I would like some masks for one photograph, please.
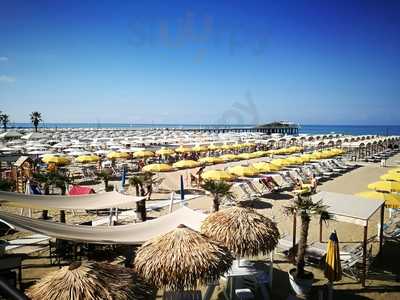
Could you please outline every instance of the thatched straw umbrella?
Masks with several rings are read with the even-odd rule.
[[[232,252],[239,257],[250,256],[255,256],[261,253],[264,254],[271,252],[277,246],[279,237],[279,232],[275,223],[268,218],[258,213],[254,209],[239,207],[233,207],[210,214],[203,222],[201,229],[201,233],[220,243],[228,248]]]
[[[228,249],[220,246],[203,235],[183,225],[179,225],[177,228],[163,235],[153,239],[145,243],[138,249],[134,263],[135,271],[147,281],[159,288],[164,288],[168,290],[179,291],[196,288],[198,282],[204,284],[210,281],[216,280],[223,274],[229,270],[233,262],[233,258]]]
[[[151,286],[141,281],[132,270],[117,265],[113,265],[105,263],[89,262],[84,263],[77,262],[53,272],[44,277],[34,285],[28,289],[27,294],[30,299],[35,300],[58,300],[62,299],[79,300],[99,300],[103,299],[112,300],[141,300],[150,299],[150,295],[152,291]]]

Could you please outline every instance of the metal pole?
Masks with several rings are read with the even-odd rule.
[[[14,287],[10,286],[5,280],[3,277],[0,277],[0,290],[2,295],[6,295],[10,297],[12,298],[10,299],[23,300],[27,300],[28,298],[20,291]]]
[[[379,241],[379,253],[381,253],[383,246],[383,234],[384,218],[384,204],[382,204],[381,209],[381,217],[380,224]]]
[[[273,267],[274,257],[274,253],[272,250],[270,253],[270,260],[269,277],[269,285],[270,289],[272,289],[273,275]]]
[[[297,216],[295,212],[293,222],[293,238],[292,245],[293,251],[296,244],[296,230]],[[296,254],[294,250],[293,252],[293,262],[295,265],[296,258]]]
[[[367,265],[367,260],[366,262],[367,256],[367,243],[368,225],[368,220],[367,223],[364,227],[364,231],[363,250],[363,258],[362,273],[363,271],[361,282],[363,287],[365,287],[366,277],[367,269],[366,271]]]
[[[319,224],[319,240],[321,244],[322,242],[322,220],[320,217]]]

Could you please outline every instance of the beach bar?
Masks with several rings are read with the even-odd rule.
[[[383,224],[384,220],[384,206],[385,202],[382,200],[367,200],[356,196],[338,193],[326,192],[321,192],[313,196],[312,195],[313,202],[317,202],[321,200],[326,207],[328,212],[335,221],[350,223],[363,226],[364,230],[362,246],[363,246],[362,273],[363,272],[361,279],[362,286],[365,287],[365,284],[367,272],[367,265],[368,221],[380,209],[380,232],[379,236],[382,237]],[[381,253],[383,245],[383,239],[380,237],[379,253]],[[320,242],[322,242],[322,221],[320,221]]]

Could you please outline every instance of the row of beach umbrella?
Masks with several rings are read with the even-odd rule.
[[[308,154],[304,154],[300,156],[291,156],[284,158],[273,159],[271,162],[259,162],[249,166],[241,166],[231,167],[232,174],[238,176],[253,176],[260,173],[277,171],[287,166],[304,164],[309,161],[334,157],[343,154],[342,149],[332,149],[330,150],[318,151]],[[143,167],[143,171],[154,172],[169,172],[178,169],[194,168],[203,165],[220,164],[241,159],[246,160],[263,157],[270,154],[265,151],[258,151],[251,153],[241,153],[248,155],[246,156],[240,154],[238,155],[231,154],[228,160],[225,154],[218,157],[203,157],[196,161],[192,160],[182,160],[170,165],[171,164],[159,163],[149,164]],[[210,170],[209,173],[216,170]],[[217,181],[221,179],[213,179]]]
[[[390,170],[385,174],[380,177],[381,180],[370,184],[368,186],[369,191],[362,192],[357,194],[358,196],[370,199],[381,200],[385,201],[385,206],[389,208],[400,208],[400,168],[395,168]]]

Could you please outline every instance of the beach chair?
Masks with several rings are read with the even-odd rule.
[[[342,271],[344,275],[355,280],[359,280],[362,270],[361,266],[363,259],[363,249],[361,245],[357,246],[359,247],[354,248],[354,250],[347,255],[346,256],[341,254],[341,261]],[[369,265],[371,264],[372,260],[371,261],[372,245],[367,252],[367,273],[368,271]]]
[[[300,168],[295,168],[297,169],[293,169],[292,172],[304,183],[309,183],[310,181],[310,176],[308,176],[305,174],[304,174],[302,169]]]
[[[331,178],[333,174],[330,172],[324,171],[320,168],[319,168],[317,163],[312,163],[311,165],[310,163],[310,168],[314,173],[316,176],[321,177],[321,180],[329,179]]]
[[[165,291],[163,295],[163,300],[202,300],[201,290],[196,290],[194,291]]]
[[[341,174],[339,173],[341,172],[335,172],[334,170],[330,169],[324,165],[322,161],[321,162],[315,163],[314,166],[322,172],[331,176],[329,177],[334,177]]]
[[[345,170],[346,169],[336,167],[336,166],[330,164],[329,161],[325,160],[323,161],[321,161],[321,165],[328,170],[329,170],[335,173],[340,174],[344,172]]]
[[[253,190],[248,189],[248,182],[244,182],[238,185],[238,186],[243,192],[246,196],[248,201],[249,200],[253,200],[259,196],[260,195],[258,195],[252,191]]]
[[[349,164],[344,162],[343,160],[339,159],[334,159],[331,161],[339,167],[345,168],[351,170],[357,168],[357,165],[353,164]]]
[[[263,183],[262,182],[262,178],[258,178],[257,180],[253,180],[252,183],[253,186],[259,191],[261,196],[267,194],[271,192],[270,188],[269,188]]]
[[[248,184],[244,185],[244,186],[247,191],[251,194],[255,196],[254,197],[258,196],[262,196],[263,194],[261,190],[253,183],[257,181],[255,180],[247,180],[246,183]]]

